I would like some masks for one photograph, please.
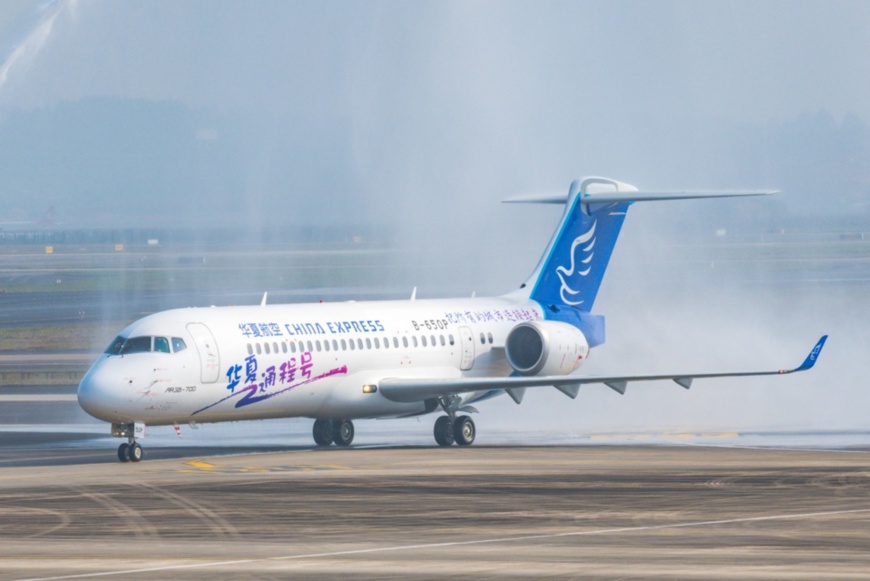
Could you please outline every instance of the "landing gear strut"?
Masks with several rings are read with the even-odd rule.
[[[338,446],[343,447],[351,446],[355,433],[353,422],[349,420],[336,420],[318,419],[314,421],[313,430],[313,436],[315,443],[319,446],[325,447],[334,443]]]

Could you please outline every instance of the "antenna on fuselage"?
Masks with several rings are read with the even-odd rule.
[[[267,298],[268,292],[266,291],[263,296],[261,301],[260,306],[266,306],[267,304]]]
[[[415,286],[412,291],[410,299],[410,301],[416,301],[417,287]]]

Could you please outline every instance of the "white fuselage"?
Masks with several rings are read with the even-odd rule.
[[[86,411],[97,418],[114,423],[141,422],[152,425],[290,417],[333,418],[352,419],[411,415],[434,411],[434,402],[401,403],[389,400],[376,391],[366,393],[363,387],[386,378],[444,378],[508,376],[512,370],[504,354],[505,337],[519,322],[543,319],[540,304],[525,297],[510,296],[495,298],[331,303],[178,309],[154,314],[132,324],[120,334],[125,339],[151,337],[151,347],[126,354],[102,354],[85,376],[79,388],[79,401]],[[468,402],[486,395],[480,392],[466,396]]]

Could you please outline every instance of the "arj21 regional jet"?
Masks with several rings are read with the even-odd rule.
[[[299,417],[314,418],[313,437],[317,446],[350,446],[354,437],[353,419],[408,417],[442,411],[434,424],[434,438],[440,446],[473,444],[477,430],[468,413],[478,411],[471,405],[505,393],[519,405],[527,388],[550,386],[575,399],[582,384],[601,383],[623,394],[629,381],[670,380],[687,389],[696,378],[787,374],[812,368],[827,338],[823,336],[800,366],[788,370],[696,374],[587,376],[574,374],[595,347],[605,342],[604,318],[591,310],[629,206],[639,201],[762,195],[773,191],[697,192],[643,192],[628,184],[597,176],[573,182],[567,196],[531,196],[507,201],[565,204],[563,217],[537,267],[520,288],[501,297],[393,301],[268,305],[244,306],[179,309],[151,314],[124,329],[86,373],[78,388],[78,403],[92,416],[111,423],[111,435],[127,439],[117,450],[120,461],[141,461],[145,426]]]

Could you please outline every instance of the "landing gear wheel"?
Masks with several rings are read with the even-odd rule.
[[[454,423],[453,428],[454,439],[456,443],[461,446],[468,446],[472,444],[475,438],[476,432],[476,428],[472,419],[468,416],[459,416]]]
[[[441,416],[435,421],[434,432],[434,436],[437,443],[441,446],[449,446],[453,444],[454,440],[454,433],[453,422],[449,416]]]
[[[337,420],[332,422],[332,439],[337,446],[345,447],[350,446],[353,440],[355,432],[353,423],[349,420]]]
[[[130,459],[128,454],[129,444],[127,443],[122,443],[119,447],[117,452],[119,460],[122,462],[128,462]]]
[[[313,432],[313,437],[316,444],[323,447],[329,446],[333,442],[332,421],[323,419],[318,419],[314,421]]]
[[[138,462],[142,460],[143,456],[143,450],[141,446],[137,443],[134,442],[128,445],[127,453],[128,457],[131,462]]]

